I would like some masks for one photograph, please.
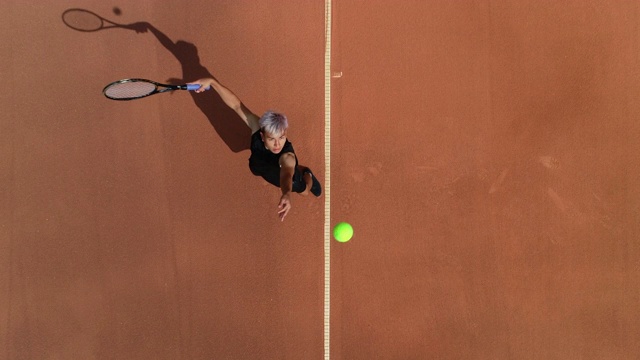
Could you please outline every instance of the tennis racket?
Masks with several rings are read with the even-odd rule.
[[[200,85],[196,84],[172,85],[158,83],[150,80],[142,79],[124,79],[112,83],[106,86],[103,90],[103,94],[108,98],[114,100],[131,100],[143,98],[152,95],[165,92],[179,90],[188,90],[192,91],[200,88]],[[205,89],[208,90],[209,86]]]
[[[88,10],[76,8],[65,10],[62,16],[63,22],[69,27],[75,30],[85,32],[92,32],[104,29],[115,28],[136,29],[136,24],[125,25],[112,22]]]

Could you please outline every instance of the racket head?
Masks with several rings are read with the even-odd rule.
[[[72,8],[63,12],[62,17],[63,22],[69,27],[75,30],[83,32],[92,32],[100,30],[107,27],[105,25],[105,21],[112,25],[108,27],[119,27],[120,25],[111,22],[88,10],[77,8]]]
[[[158,84],[152,81],[144,79],[124,79],[108,84],[103,90],[103,94],[108,98],[114,100],[130,100],[142,98],[158,92]]]

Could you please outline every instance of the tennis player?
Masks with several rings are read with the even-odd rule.
[[[292,207],[290,195],[293,191],[305,196],[310,192],[318,198],[321,194],[322,190],[319,182],[308,167],[299,165],[297,157],[291,143],[287,138],[288,121],[284,114],[268,111],[260,117],[251,112],[240,100],[235,94],[215,79],[211,78],[204,78],[191,83],[201,85],[195,92],[201,93],[210,86],[217,92],[225,103],[238,114],[251,130],[251,154],[249,160],[249,167],[254,175],[263,177],[267,182],[281,189],[282,193],[278,206],[278,215],[282,222]]]

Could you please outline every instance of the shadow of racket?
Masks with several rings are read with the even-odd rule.
[[[142,23],[124,24],[119,24],[106,19],[86,9],[72,8],[63,12],[62,19],[65,25],[72,29],[83,32],[93,32],[105,29],[121,28],[125,29],[134,30],[137,32],[146,32],[146,25]]]

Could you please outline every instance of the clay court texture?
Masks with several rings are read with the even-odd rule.
[[[0,6],[0,75],[0,359],[637,359],[640,349],[640,5],[637,1],[441,0],[348,0],[130,1],[4,0]],[[292,196],[292,210],[282,223],[277,217],[279,190],[249,172],[249,128],[211,91],[200,95],[183,91],[124,102],[105,99],[101,89],[111,81],[134,77],[174,83],[186,82],[212,75],[235,92],[252,111],[278,110],[289,116],[289,137],[302,164],[310,166],[325,188],[321,198]],[[146,33],[120,27],[82,33],[64,24],[61,14],[72,8],[87,9],[117,24],[149,23]],[[352,223],[355,233],[348,243],[332,240],[331,227],[341,221]]]

